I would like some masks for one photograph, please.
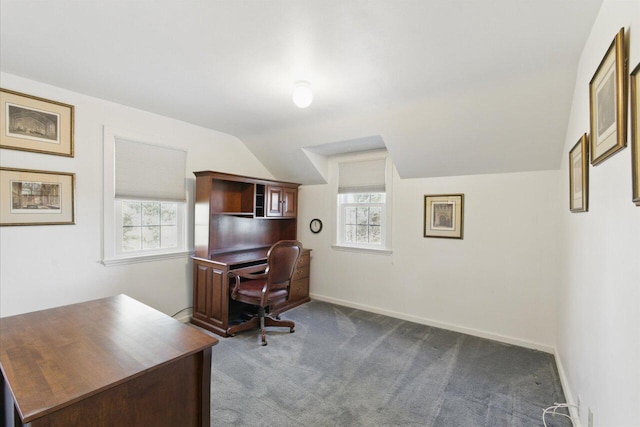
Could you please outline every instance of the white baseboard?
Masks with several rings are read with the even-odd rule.
[[[565,397],[567,403],[574,404],[578,404],[574,398],[572,390],[569,386],[568,378],[567,378],[565,369],[559,356],[557,350],[554,353],[554,357],[558,371],[561,384]],[[569,408],[570,414],[572,418],[573,424],[574,427],[582,427],[579,415],[579,410],[576,408]]]
[[[376,307],[320,295],[314,293],[310,293],[310,298],[317,300],[370,312],[434,327],[445,329],[470,335],[493,340],[509,344],[541,351],[555,355],[555,348],[548,345],[497,334],[483,331],[425,318],[383,309]]]

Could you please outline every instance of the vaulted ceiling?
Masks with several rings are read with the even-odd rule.
[[[235,135],[240,138],[277,178],[309,184],[326,181],[308,157],[308,152],[326,155],[385,145],[402,178],[557,169],[561,158],[578,61],[602,0],[234,0],[132,1],[0,0],[0,70]],[[295,80],[310,80],[315,100],[306,110],[296,108],[290,100]]]

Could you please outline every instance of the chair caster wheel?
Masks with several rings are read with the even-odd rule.
[[[267,346],[267,342],[262,342],[261,345],[263,346]]]
[[[296,330],[292,329],[291,328],[290,333],[294,333],[295,331]]]

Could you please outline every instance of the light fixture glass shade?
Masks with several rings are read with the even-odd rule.
[[[312,102],[313,96],[310,83],[306,81],[297,81],[294,86],[293,96],[292,98],[295,105],[300,108],[305,108],[309,106]]]

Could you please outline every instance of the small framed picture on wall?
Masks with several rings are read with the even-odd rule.
[[[587,212],[588,208],[588,140],[586,132],[569,152],[570,191],[570,212]]]
[[[633,196],[633,202],[638,206],[640,206],[640,62],[632,72],[630,77],[631,85],[631,111],[632,147],[632,164]]]
[[[624,28],[621,28],[611,44],[589,84],[590,116],[590,147],[591,163],[596,166],[626,146],[627,113],[626,82],[624,34]]]
[[[452,194],[448,195],[424,195],[424,237],[463,239],[464,213],[464,194]]]

